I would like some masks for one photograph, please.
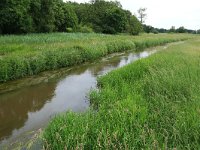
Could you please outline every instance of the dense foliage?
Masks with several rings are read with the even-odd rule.
[[[180,27],[176,29],[175,26],[173,26],[169,29],[159,28],[155,28],[149,25],[145,25],[144,23],[143,27],[143,31],[147,33],[156,33],[154,34],[159,33],[187,33],[194,34],[198,34],[198,30],[187,29],[183,26]]]
[[[128,11],[123,9],[119,2],[110,2],[102,0],[94,0],[88,3],[81,4],[73,2],[64,2],[61,0],[0,0],[0,33],[5,34],[17,34],[37,32],[39,33],[43,32],[91,32],[95,31],[95,32],[112,34],[125,32],[129,32],[129,30],[131,34],[139,34],[142,30],[142,26],[138,20]]]

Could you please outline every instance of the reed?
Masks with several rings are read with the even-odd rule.
[[[111,53],[122,51],[131,50],[140,50],[149,47],[160,45],[167,43],[176,41],[185,40],[193,36],[186,34],[176,34],[144,35],[133,37],[135,36],[117,35],[107,35],[91,33],[92,34],[74,33],[52,33],[50,34],[32,34],[20,36],[13,35],[7,36],[0,36],[0,82],[4,82],[21,78],[32,75],[38,74],[43,71],[49,70],[53,70],[64,67],[68,67],[72,66],[97,59]]]
[[[104,76],[98,79],[99,91],[92,91],[90,97],[92,106],[90,110],[82,114],[70,112],[58,116],[52,120],[46,129],[43,134],[46,149],[199,149],[200,145],[200,86],[200,46],[199,39],[194,39],[178,44],[172,45],[165,50],[153,55],[146,59],[143,59],[124,67],[111,72]]]

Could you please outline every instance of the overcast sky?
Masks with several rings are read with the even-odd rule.
[[[163,28],[169,29],[171,26],[175,26],[177,28],[181,26],[184,26],[185,28],[192,29],[200,29],[200,0],[118,0],[122,5],[124,9],[130,10],[133,14],[137,14],[137,10],[141,7],[143,7],[147,8],[147,18],[145,23],[154,27]],[[70,0],[81,3],[87,2],[90,0]]]

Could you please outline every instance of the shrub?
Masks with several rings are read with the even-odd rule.
[[[85,33],[90,33],[94,32],[92,28],[87,26],[81,26],[80,28],[79,26],[78,32]]]

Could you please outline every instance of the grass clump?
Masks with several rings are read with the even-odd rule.
[[[190,35],[185,34],[175,35],[170,34],[150,35],[144,35],[136,37],[123,35],[119,35],[115,36],[91,33],[86,34],[82,33],[54,33],[50,34],[33,34],[21,36],[0,36],[0,82],[5,82],[11,80],[13,80],[27,76],[34,75],[46,70],[53,70],[58,68],[67,67],[83,63],[87,61],[92,61],[108,54],[116,52],[130,50],[141,49],[154,46],[176,41],[184,40],[193,37]]]
[[[113,71],[98,79],[99,91],[93,91],[90,96],[93,107],[87,113],[79,114],[70,112],[57,116],[49,125],[46,129],[43,134],[45,141],[45,147],[48,149],[199,149],[200,145],[200,87],[200,45],[198,40],[191,40],[184,43],[173,45],[166,49],[146,59],[143,59],[117,70]]]

